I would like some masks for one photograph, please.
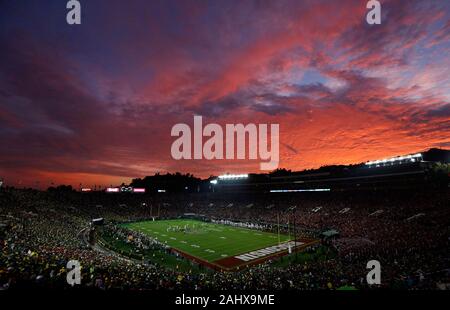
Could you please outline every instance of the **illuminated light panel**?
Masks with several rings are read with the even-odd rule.
[[[81,191],[84,192],[89,192],[93,190],[90,188],[81,188]]]
[[[217,184],[218,182],[216,179],[215,180],[211,180],[210,183],[213,184]]]
[[[224,175],[220,175],[218,178],[222,180],[230,180],[243,179],[248,178],[248,174],[228,174]]]
[[[107,188],[106,191],[107,192],[119,192],[120,189],[118,188],[113,188],[115,187],[111,188]]]
[[[293,192],[328,192],[332,190],[328,188],[320,188],[318,189],[290,189],[274,190],[270,190],[271,193],[276,193]]]
[[[145,188],[133,188],[133,192],[138,193],[145,193],[146,189],[145,191]]]
[[[417,153],[415,154],[403,156],[394,157],[390,158],[366,162],[365,165],[375,165],[379,166],[380,164],[383,165],[387,164],[388,163],[394,163],[406,160],[412,162],[420,161],[421,157],[422,159],[422,155],[421,153]]]
[[[167,191],[163,189],[158,189],[158,193],[164,193]]]

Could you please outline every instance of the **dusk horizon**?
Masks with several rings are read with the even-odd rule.
[[[80,303],[79,309],[123,302],[125,309],[195,306],[206,309],[217,306],[265,305],[280,309],[311,304],[313,310],[325,303],[351,310],[352,304],[386,306],[388,294],[390,305],[396,296],[403,308],[420,301],[430,304],[450,288],[450,0],[38,0],[0,0],[0,292],[17,307],[24,301],[35,307],[43,301],[46,307]]]
[[[18,2],[0,2],[0,43],[2,47],[0,59],[0,177],[7,186],[46,188],[52,184],[105,186],[129,183],[132,179],[160,173],[190,173],[201,178],[228,173],[266,173],[259,166],[261,161],[248,159],[176,160],[171,154],[171,146],[177,137],[170,136],[173,126],[180,123],[192,126],[195,115],[202,116],[205,124],[279,124],[279,168],[297,171],[335,164],[351,164],[424,151],[430,148],[450,148],[450,6],[449,1],[382,1],[381,25],[369,25],[366,21],[366,1],[218,1],[214,2],[198,1],[82,1],[81,25],[66,24],[66,1]]]

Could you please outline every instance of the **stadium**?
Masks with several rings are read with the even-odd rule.
[[[428,307],[450,289],[450,1],[436,0],[161,0],[0,0],[0,305],[20,308],[22,302],[30,302],[26,309],[73,306],[109,309],[107,302],[124,309],[190,305],[203,308],[225,305],[273,305],[281,309],[296,306],[315,310],[322,301],[347,309],[352,297],[361,309],[371,305],[394,307],[384,295],[399,297],[402,309],[423,300]]]
[[[42,191],[30,189],[17,189],[3,185],[0,192],[1,208],[2,271],[0,278],[3,288],[38,287],[67,288],[66,265],[69,260],[78,260],[82,266],[81,287],[104,289],[271,289],[275,290],[374,289],[366,280],[366,262],[377,259],[382,267],[382,282],[375,287],[407,289],[444,289],[449,282],[448,266],[449,190],[449,150],[432,149],[424,152],[373,161],[351,166],[334,166],[299,172],[277,170],[268,174],[239,174],[199,179],[181,175],[157,175],[133,180],[131,184],[97,190],[89,188],[74,189],[62,186]]]

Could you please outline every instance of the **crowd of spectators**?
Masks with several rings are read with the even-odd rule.
[[[382,284],[376,287],[415,289],[449,289],[449,192],[420,192],[322,193],[241,195],[201,194],[171,195],[84,193],[70,191],[54,192],[6,188],[0,190],[0,289],[42,286],[68,289],[66,264],[69,260],[78,259],[82,265],[82,287],[102,289],[175,289],[181,288],[198,289],[335,289],[342,286],[368,288],[366,263],[370,260],[379,260],[382,267]],[[281,226],[285,228],[295,222],[298,237],[306,236],[320,238],[323,231],[334,229],[340,236],[324,243],[332,254],[323,259],[284,265],[280,267],[269,262],[234,272],[213,272],[206,269],[200,272],[174,270],[149,261],[129,260],[108,251],[100,251],[85,242],[81,235],[94,218],[104,218],[109,225],[119,222],[156,218],[169,218],[181,216],[187,213],[194,213],[210,219],[251,223],[269,229]],[[151,246],[142,236],[133,236],[137,247]],[[116,229],[118,239],[127,237],[127,232]]]

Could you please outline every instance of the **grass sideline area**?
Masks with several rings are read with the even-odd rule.
[[[310,251],[305,251],[294,253],[281,257],[273,262],[271,266],[282,268],[295,264],[301,264],[303,265],[307,263],[320,261],[324,261],[330,259],[336,258],[336,252],[332,250],[328,247],[322,245],[317,248]]]
[[[143,260],[145,259],[162,266],[170,269],[186,272],[192,272],[196,273],[201,272],[208,272],[202,266],[195,264],[191,261],[181,257],[176,257],[168,253],[166,253],[162,250],[156,250],[152,249],[146,250],[142,250],[138,249],[132,245],[120,239],[116,239],[108,234],[104,233],[102,236],[101,240],[104,246],[108,247],[108,248],[118,252],[122,255],[138,260]]]
[[[196,220],[186,219],[147,221],[120,224],[123,227],[146,234],[151,237],[174,248],[206,261],[211,262],[227,257],[234,256],[278,244],[279,241],[283,242],[291,240],[290,236],[255,230],[239,227],[204,222]]]

